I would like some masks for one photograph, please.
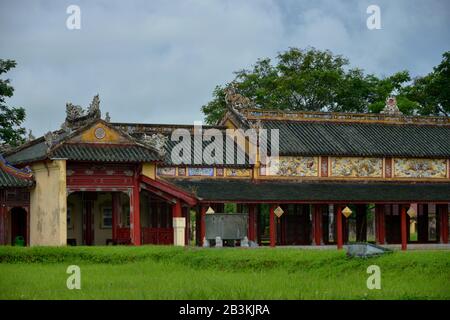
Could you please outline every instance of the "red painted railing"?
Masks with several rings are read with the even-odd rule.
[[[142,239],[142,243],[145,244],[164,244],[169,245],[173,244],[173,228],[141,228]]]

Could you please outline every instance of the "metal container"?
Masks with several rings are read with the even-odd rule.
[[[248,215],[244,213],[216,213],[212,214],[207,214],[205,218],[206,230],[206,239],[211,240],[215,240],[218,236],[223,240],[240,240],[247,236],[248,226]]]

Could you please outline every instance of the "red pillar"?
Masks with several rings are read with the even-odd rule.
[[[276,230],[275,219],[275,215],[274,211],[275,209],[275,205],[271,205],[270,208],[270,225],[269,223],[270,229],[270,245],[271,247],[275,247],[276,243]]]
[[[407,212],[406,206],[402,206],[401,209],[401,248],[402,250],[406,250],[407,248],[407,227],[406,210]]]
[[[385,220],[384,205],[381,205],[377,204],[375,208],[376,238],[376,243],[381,245],[385,243]]]
[[[172,205],[172,217],[182,217],[182,214],[181,203],[178,199],[175,204]]]
[[[313,205],[313,223],[314,237],[314,241],[315,245],[321,245],[322,243],[322,232],[323,234],[322,227],[322,222],[321,205]]]
[[[440,207],[440,212],[439,216],[440,218],[440,242],[443,243],[448,243],[448,213],[449,209],[448,205],[443,205],[441,206]]]
[[[185,234],[185,245],[189,245],[190,239],[191,230],[190,229],[190,207],[183,207],[182,210],[183,215],[185,218],[186,225]]]
[[[141,239],[140,216],[140,207],[139,186],[139,182],[136,176],[135,181],[132,191],[132,195],[130,203],[132,203],[130,210],[131,216],[130,227],[131,243],[137,246],[141,245]]]
[[[202,205],[201,208],[200,225],[200,244],[202,247],[203,243],[203,239],[205,238],[206,234],[206,227],[205,220],[207,208],[207,206]]]
[[[6,227],[5,206],[4,204],[0,202],[0,245],[5,245],[7,244],[6,237]],[[1,198],[1,193],[0,196]]]
[[[342,207],[338,205],[337,208],[336,219],[337,237],[337,247],[338,249],[342,249],[343,247],[343,234],[342,211]]]
[[[252,241],[255,241],[255,221],[256,217],[255,210],[255,205],[250,203],[249,208],[248,227],[248,239]]]

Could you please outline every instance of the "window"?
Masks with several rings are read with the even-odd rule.
[[[110,207],[102,207],[101,211],[102,213],[102,228],[112,228],[112,208]]]
[[[72,207],[70,206],[69,206],[67,208],[67,228],[69,229],[73,229],[72,211]]]

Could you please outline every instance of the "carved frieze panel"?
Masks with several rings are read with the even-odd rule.
[[[277,159],[271,159],[270,164],[266,169],[266,174],[270,176],[299,177],[313,177],[318,176],[319,168],[319,157],[298,157],[282,156]]]
[[[176,167],[158,167],[157,170],[157,174],[160,176],[176,176]]]
[[[394,161],[394,177],[403,178],[446,178],[447,174],[447,159],[418,159],[395,158]]]
[[[382,178],[383,163],[383,159],[381,158],[348,157],[331,157],[330,176],[334,177],[367,178],[367,177],[374,178]]]
[[[229,177],[250,177],[250,173],[251,173],[250,169],[240,168],[227,168],[226,171],[226,176]]]

